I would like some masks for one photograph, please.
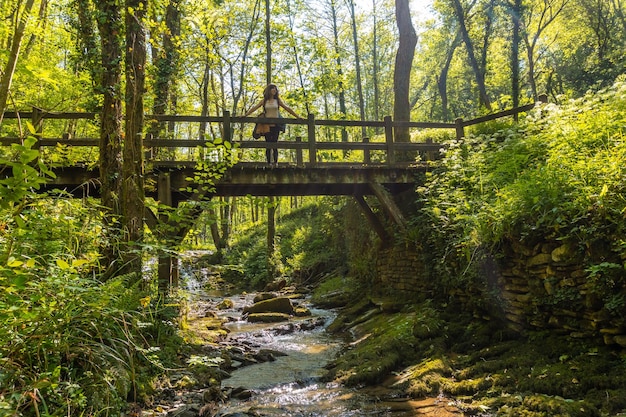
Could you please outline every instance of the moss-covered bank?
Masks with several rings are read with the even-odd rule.
[[[607,347],[599,346],[588,341],[544,332],[533,332],[523,336],[493,321],[481,320],[462,310],[459,305],[429,301],[408,305],[381,299],[375,300],[352,293],[353,302],[343,308],[338,318],[330,327],[331,331],[352,333],[353,340],[329,368],[328,378],[353,386],[380,384],[393,375],[393,385],[415,399],[441,395],[448,397],[470,415],[517,416],[616,416],[626,412],[626,358]],[[337,285],[327,285],[316,292],[315,300],[325,300],[324,292],[332,288],[333,298],[340,299]]]

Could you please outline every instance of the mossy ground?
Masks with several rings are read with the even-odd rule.
[[[492,321],[479,320],[451,305],[439,305],[429,302],[406,306],[400,312],[384,313],[379,305],[364,297],[343,312],[330,329],[352,332],[354,340],[330,368],[328,377],[352,386],[378,384],[395,373],[395,385],[415,399],[442,395],[455,399],[457,406],[472,415],[542,417],[569,416],[611,416],[626,415],[626,353],[607,348],[596,341],[576,339],[548,332],[519,335]]]

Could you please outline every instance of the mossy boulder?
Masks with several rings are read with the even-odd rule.
[[[249,322],[264,323],[272,323],[286,321],[290,319],[290,315],[284,313],[268,312],[266,313],[253,313],[248,315],[247,319]]]
[[[275,298],[269,299],[257,302],[250,306],[244,308],[243,313],[249,315],[259,313],[280,313],[288,315],[294,315],[295,313],[293,305],[290,299],[286,297],[277,297]]]

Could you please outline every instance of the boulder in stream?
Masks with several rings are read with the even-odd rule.
[[[285,321],[289,320],[290,316],[289,314],[273,312],[269,312],[265,313],[253,313],[248,315],[247,319],[249,322],[260,323],[273,323]]]
[[[260,313],[282,313],[288,315],[294,315],[295,311],[292,303],[290,299],[286,297],[277,297],[275,298],[269,299],[257,302],[250,306],[244,308],[242,313],[250,315]]]

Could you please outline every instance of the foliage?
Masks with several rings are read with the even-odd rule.
[[[311,202],[283,216],[277,224],[276,245],[272,262],[278,274],[300,283],[305,283],[319,279],[320,275],[328,270],[342,267],[346,261],[344,251],[341,250],[343,243],[338,241],[338,230],[333,224],[335,217],[328,214],[334,207],[323,204],[328,199],[317,199],[317,202]],[[230,248],[225,257],[227,263],[242,265],[243,275],[247,281],[244,286],[258,289],[275,277],[269,275],[265,229],[254,224],[234,237]]]
[[[173,357],[171,348],[160,350],[152,346],[169,346],[164,342],[174,339],[171,313],[167,318],[159,300],[128,284],[126,277],[118,277],[103,283],[95,279],[99,261],[99,248],[102,243],[101,209],[88,201],[67,200],[60,196],[33,193],[31,189],[39,187],[51,172],[41,163],[38,151],[30,149],[33,140],[27,139],[24,146],[13,145],[10,159],[3,158],[0,165],[10,167],[14,175],[1,180],[2,205],[0,209],[0,414],[13,416],[56,415],[119,415],[128,398],[138,398],[147,392],[149,376],[160,370],[162,361]]]
[[[84,259],[75,259],[69,263],[59,257],[54,265],[39,265],[31,259],[25,262],[12,258],[0,271],[0,287],[4,295],[1,300],[0,359],[2,363],[0,399],[0,409],[16,415],[65,415],[76,413],[115,415],[124,408],[127,397],[136,398],[145,388],[140,373],[147,364],[158,365],[157,350],[150,347],[142,334],[153,321],[149,298],[142,299],[139,291],[127,285],[125,279],[119,278],[102,283],[83,277],[91,262]]]
[[[436,269],[450,280],[470,280],[484,257],[491,253],[504,241],[532,241],[538,236],[571,242],[585,255],[590,266],[602,257],[616,260],[623,259],[626,254],[623,242],[623,217],[626,210],[624,171],[626,156],[625,132],[626,108],[626,82],[617,82],[612,88],[574,100],[563,106],[545,105],[534,110],[518,125],[503,126],[499,123],[491,133],[483,127],[460,141],[451,141],[448,145],[442,169],[431,174],[426,185],[418,190],[422,210],[415,223],[428,228],[414,231],[435,249]],[[623,266],[619,266],[617,273],[623,275]]]

